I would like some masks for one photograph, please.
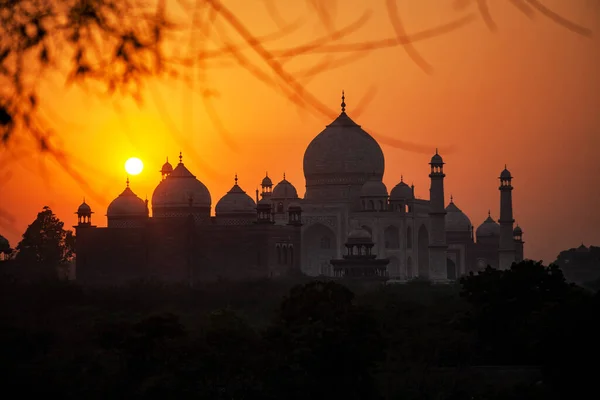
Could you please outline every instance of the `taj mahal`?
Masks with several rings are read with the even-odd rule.
[[[76,241],[76,280],[108,283],[143,278],[154,278],[172,281],[185,281],[274,277],[295,274],[341,278],[393,280],[400,282],[418,278],[439,282],[453,281],[463,275],[489,266],[504,269],[523,259],[523,232],[519,226],[514,226],[512,198],[512,175],[505,167],[499,174],[500,219],[494,220],[491,213],[475,230],[469,218],[451,198],[446,204],[444,161],[436,149],[429,164],[430,191],[428,199],[416,198],[414,186],[409,186],[401,176],[390,192],[383,181],[385,158],[380,144],[347,115],[345,99],[342,95],[341,114],[312,140],[305,151],[303,162],[306,190],[303,198],[299,197],[297,188],[284,177],[276,185],[267,174],[260,184],[261,189],[251,195],[243,190],[236,174],[232,188],[213,205],[211,191],[185,166],[181,152],[178,164],[173,167],[168,161],[162,166],[150,204],[136,195],[128,182],[124,190],[106,207],[107,226],[102,228],[92,224],[92,208],[84,202],[77,210]]]

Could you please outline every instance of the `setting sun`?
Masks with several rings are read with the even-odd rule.
[[[133,175],[137,175],[141,173],[143,169],[143,162],[138,158],[133,157],[128,159],[125,164],[125,169],[128,174]]]

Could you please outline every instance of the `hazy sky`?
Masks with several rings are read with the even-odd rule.
[[[363,52],[313,52],[286,60],[282,66],[313,96],[331,111],[318,113],[310,106],[303,110],[285,96],[284,85],[250,49],[243,52],[253,66],[268,74],[273,83],[262,82],[228,56],[207,61],[204,75],[194,74],[193,84],[175,80],[149,83],[143,108],[129,102],[101,98],[74,87],[66,88],[61,77],[43,82],[42,108],[59,134],[59,143],[71,156],[72,166],[84,177],[94,192],[79,185],[49,157],[31,154],[0,152],[5,167],[0,170],[0,205],[14,215],[14,224],[0,229],[15,247],[23,231],[45,204],[70,226],[76,222],[74,213],[84,196],[95,212],[93,223],[105,227],[107,204],[124,189],[126,176],[123,165],[127,157],[138,156],[146,163],[144,173],[131,179],[131,189],[141,197],[150,196],[160,177],[158,172],[167,155],[174,165],[181,149],[186,166],[210,189],[213,207],[231,186],[237,171],[240,186],[252,195],[266,170],[278,182],[284,173],[303,195],[302,156],[307,145],[339,111],[341,89],[346,90],[347,114],[380,141],[386,158],[385,182],[390,191],[403,173],[405,181],[415,183],[417,197],[428,198],[428,161],[438,146],[446,164],[446,191],[477,227],[487,216],[488,208],[497,220],[499,209],[498,175],[506,163],[514,176],[513,206],[516,220],[525,232],[525,257],[553,261],[560,250],[584,243],[600,245],[600,166],[597,162],[600,140],[600,3],[592,0],[542,0],[543,4],[574,22],[593,30],[592,38],[583,37],[560,26],[538,13],[531,20],[506,0],[488,0],[498,30],[491,32],[479,15],[475,2],[447,0],[398,0],[398,7],[408,34],[473,15],[475,20],[456,31],[415,43],[415,48],[433,70],[427,74],[398,46]],[[368,21],[333,44],[367,42],[396,36],[383,0],[330,2],[331,25],[324,24],[308,1],[272,0],[281,15],[273,17],[261,1],[233,0],[224,2],[255,35],[268,35],[264,47],[275,53],[325,37],[329,29],[338,30],[355,22],[364,12],[370,12]],[[243,42],[222,20],[212,46]],[[222,120],[226,136],[213,123],[200,95],[205,89],[211,92],[210,103]],[[302,25],[286,35],[270,35],[278,30],[277,22]],[[414,144],[416,152],[390,145],[391,139]],[[328,69],[318,68],[326,59],[332,63]],[[452,5],[464,3],[465,8],[457,10]]]

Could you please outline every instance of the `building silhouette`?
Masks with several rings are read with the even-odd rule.
[[[77,279],[93,282],[112,282],[138,278],[155,278],[180,281],[186,281],[280,276],[301,273],[312,276],[389,278],[401,281],[419,277],[438,282],[453,280],[464,274],[490,266],[505,269],[523,258],[523,231],[514,225],[512,202],[512,174],[505,168],[500,174],[500,217],[497,223],[490,215],[475,231],[469,218],[455,203],[452,197],[446,206],[444,186],[445,174],[443,157],[436,150],[429,163],[430,199],[416,199],[414,187],[405,183],[404,178],[389,192],[382,181],[385,164],[384,155],[377,141],[347,115],[345,99],[342,95],[342,113],[310,142],[304,154],[303,166],[306,183],[305,198],[300,198],[295,186],[284,177],[277,184],[266,174],[254,199],[243,190],[235,174],[233,187],[214,205],[215,215],[211,216],[212,198],[209,189],[187,169],[180,152],[178,164],[174,167],[167,161],[160,170],[160,180],[153,194],[151,204],[136,195],[127,182],[124,191],[107,206],[107,227],[92,226],[92,210],[85,202],[78,208],[77,243]]]

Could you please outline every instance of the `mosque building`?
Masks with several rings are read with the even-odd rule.
[[[451,199],[446,206],[444,187],[444,162],[437,149],[429,164],[430,199],[416,198],[414,187],[405,183],[403,177],[390,192],[382,181],[385,164],[384,154],[378,142],[348,116],[343,95],[341,114],[310,142],[304,154],[303,166],[306,183],[305,197],[300,198],[294,185],[284,177],[275,185],[267,173],[253,199],[243,190],[236,174],[233,187],[214,205],[215,216],[211,215],[212,199],[209,189],[186,168],[181,154],[175,168],[167,161],[160,170],[160,180],[152,196],[151,206],[135,194],[127,181],[125,190],[107,206],[107,227],[92,226],[92,209],[84,202],[78,210],[76,261],[77,280],[108,283],[143,278],[184,281],[273,277],[300,273],[311,276],[390,279],[404,281],[419,277],[438,282],[445,282],[489,266],[504,269],[523,259],[523,232],[519,226],[514,227],[512,200],[512,174],[505,168],[500,174],[500,219],[496,222],[490,215],[475,231],[469,218]]]

